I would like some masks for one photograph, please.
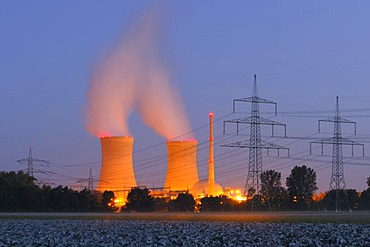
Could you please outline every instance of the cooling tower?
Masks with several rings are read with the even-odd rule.
[[[113,137],[100,137],[102,152],[102,161],[99,181],[98,183],[97,190],[103,192],[106,190],[110,190],[114,192],[115,195],[119,202],[117,203],[122,206],[126,201],[127,196],[128,192],[131,188],[136,186],[136,184],[133,167],[132,159],[133,137],[127,137],[115,136]]]
[[[197,141],[167,141],[168,157],[168,167],[165,184],[164,188],[168,188],[171,190],[188,190],[199,180],[198,175],[196,159],[197,153]]]

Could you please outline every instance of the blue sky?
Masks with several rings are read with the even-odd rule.
[[[342,126],[343,135],[365,143],[365,157],[361,157],[361,150],[355,149],[355,156],[351,157],[351,150],[344,147],[346,187],[361,190],[366,188],[366,179],[370,174],[369,126],[370,80],[370,37],[369,22],[370,3],[365,1],[231,1],[170,1],[157,3],[163,12],[161,44],[158,50],[171,75],[171,84],[180,94],[196,138],[199,142],[198,165],[200,178],[205,178],[207,173],[207,157],[208,113],[214,111],[216,144],[215,155],[216,180],[224,186],[244,187],[248,163],[248,150],[223,148],[218,145],[248,138],[248,127],[244,131],[245,135],[233,136],[232,126],[227,129],[228,135],[222,135],[222,120],[249,115],[250,105],[237,105],[241,113],[231,115],[233,98],[251,97],[253,74],[257,74],[259,96],[278,102],[280,114],[275,117],[271,115],[273,109],[268,106],[260,106],[264,116],[287,124],[288,137],[326,138],[332,136],[334,125],[324,124],[323,133],[317,134],[317,120],[334,114],[335,97],[339,96],[342,116],[358,122],[358,136],[352,136],[352,126]],[[87,178],[90,166],[96,179],[99,173],[100,155],[100,141],[85,130],[84,116],[87,103],[86,97],[93,68],[135,22],[139,21],[138,16],[153,5],[152,1],[78,1],[62,2],[0,1],[0,89],[2,93],[0,100],[0,132],[2,139],[0,143],[0,170],[16,170],[26,168],[16,163],[17,159],[26,158],[30,146],[36,158],[50,160],[50,168],[35,165],[35,170],[51,171],[54,175],[36,174],[39,181],[59,183],[72,186],[81,178]],[[134,150],[135,175],[141,185],[163,186],[166,167],[166,148],[164,139],[142,123],[138,114],[134,112],[129,119],[130,129],[135,139]],[[291,157],[279,157],[271,151],[269,158],[264,152],[264,169],[275,169],[281,172],[283,185],[294,165],[307,165],[317,170],[319,191],[328,190],[331,170],[331,147],[326,148],[322,157],[318,147],[309,155],[309,138],[293,139],[271,138],[270,129],[262,128],[264,139],[290,148]],[[295,111],[306,111],[308,114],[287,114]],[[313,110],[323,112],[312,114]],[[160,154],[160,159],[153,159]]]

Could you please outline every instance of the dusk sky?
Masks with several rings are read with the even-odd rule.
[[[283,138],[283,129],[275,127],[275,137],[271,137],[271,128],[261,127],[263,140],[290,148],[290,157],[282,150],[279,157],[275,151],[263,152],[263,169],[274,169],[282,173],[282,185],[295,165],[306,165],[316,170],[319,192],[328,191],[331,173],[332,146],[325,146],[323,157],[319,145],[313,145],[312,156],[309,151],[310,141],[333,137],[333,123],[323,123],[320,134],[317,129],[317,121],[334,115],[336,96],[339,96],[341,116],[357,122],[357,135],[353,136],[353,126],[342,125],[343,136],[365,144],[365,156],[362,158],[362,149],[355,146],[353,158],[350,147],[343,147],[344,168],[347,187],[362,191],[367,187],[366,180],[370,173],[370,1],[204,1],[0,1],[0,115],[0,171],[27,169],[26,165],[20,165],[16,160],[26,158],[31,146],[35,158],[49,160],[49,167],[34,164],[35,176],[39,182],[78,186],[77,181],[88,177],[90,168],[98,180],[101,160],[100,140],[87,130],[88,92],[96,71],[118,44],[132,43],[140,50],[142,44],[130,36],[146,19],[147,12],[154,11],[157,15],[150,38],[143,39],[151,50],[155,50],[155,60],[142,50],[144,55],[137,59],[139,75],[144,78],[137,90],[140,102],[160,104],[165,111],[163,117],[147,120],[153,125],[165,126],[163,122],[175,120],[188,121],[194,137],[198,142],[198,169],[201,180],[207,177],[208,143],[208,112],[215,113],[215,180],[223,186],[244,188],[248,165],[248,149],[221,148],[220,145],[248,139],[249,126],[242,126],[241,135],[235,136],[235,126],[228,125],[223,136],[222,121],[249,116],[251,105],[246,103],[237,105],[237,113],[232,114],[232,99],[252,96],[253,74],[257,74],[258,96],[278,103],[278,115],[274,116],[274,106],[260,105],[262,117],[287,124],[287,138]],[[128,131],[134,138],[134,165],[136,180],[141,185],[160,187],[164,185],[167,163],[166,138],[143,123],[141,111],[149,111],[134,104],[128,113]],[[145,84],[152,80],[150,66],[140,63],[158,66],[167,77],[170,90],[174,92],[174,104],[156,100],[152,92],[157,84]],[[126,89],[125,75],[123,71],[121,88]],[[169,104],[175,109],[167,110]],[[126,62],[131,63],[132,56]],[[113,94],[117,88],[111,88]]]

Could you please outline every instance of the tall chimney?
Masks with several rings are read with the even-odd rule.
[[[99,182],[98,183],[97,190],[103,192],[107,190],[113,191],[118,202],[115,204],[123,205],[126,201],[127,196],[128,192],[131,188],[136,186],[136,182],[134,174],[132,159],[133,137],[125,136],[115,136],[111,137],[100,137],[102,152],[102,159]]]
[[[197,153],[197,141],[167,141],[168,157],[168,168],[164,187],[173,190],[190,190],[195,183],[199,181],[197,167],[196,159]]]
[[[209,137],[209,158],[208,163],[209,167],[208,172],[208,191],[207,191],[209,195],[213,195],[214,193],[214,157],[213,146],[214,142],[213,133],[213,118],[214,114],[213,113],[209,113],[210,128]]]

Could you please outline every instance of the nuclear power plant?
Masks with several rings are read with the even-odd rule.
[[[200,198],[206,196],[218,196],[223,194],[223,188],[215,181],[214,170],[214,157],[213,144],[214,140],[213,133],[213,113],[209,113],[209,149],[208,172],[208,178],[199,181],[197,162],[197,140],[177,141],[167,141],[168,158],[167,171],[164,186],[161,191],[157,196],[166,196],[181,193],[188,191],[196,198]],[[133,167],[132,156],[133,142],[134,138],[127,136],[112,136],[108,137],[101,137],[102,159],[99,183],[96,190],[103,192],[107,190],[113,191],[118,200],[117,205],[125,205],[128,193],[132,187],[137,187]]]
[[[88,95],[88,104],[86,118],[86,127],[89,132],[96,136],[106,133],[123,136],[104,137],[100,138],[102,147],[102,160],[100,176],[97,189],[101,191],[112,190],[123,204],[126,200],[126,196],[132,187],[137,186],[134,174],[132,153],[133,137],[122,137],[130,134],[129,125],[129,117],[132,110],[136,110],[146,125],[151,128],[158,134],[167,140],[167,148],[168,154],[166,175],[159,188],[154,188],[154,181],[157,182],[158,178],[153,179],[153,189],[159,189],[163,197],[186,191],[193,191],[197,194],[208,195],[219,195],[223,189],[215,182],[214,175],[213,146],[213,137],[210,137],[210,157],[208,178],[204,181],[199,181],[197,162],[197,141],[193,139],[190,123],[183,104],[177,92],[170,86],[170,74],[158,53],[160,29],[154,24],[158,21],[156,15],[149,14],[129,30],[128,35],[124,35],[125,39],[120,41],[104,58],[92,75]],[[197,188],[201,188],[202,193],[198,193]],[[182,141],[178,140],[179,135],[183,137]],[[150,171],[149,174],[158,174]]]
[[[173,191],[188,191],[193,185],[199,181],[198,175],[197,164],[197,141],[193,140],[189,141],[167,141],[168,157],[168,165],[166,178],[164,188]]]
[[[99,182],[98,183],[97,190],[103,192],[106,190],[114,192],[115,196],[118,200],[117,204],[124,204],[126,200],[128,192],[132,187],[136,187],[136,182],[134,174],[133,164],[132,159],[132,154],[133,144],[134,138],[129,136],[111,136],[109,137],[102,137],[100,138],[102,154],[102,159]]]
[[[113,136],[111,137],[101,137],[102,160],[101,167],[100,176],[97,188],[98,191],[103,192],[106,190],[114,192],[115,196],[118,200],[117,205],[125,205],[128,193],[132,187],[136,187],[132,158],[133,137],[123,137]],[[189,191],[193,186],[199,182],[197,164],[197,140],[192,140],[188,141],[167,141],[168,157],[168,165],[165,183],[164,182],[163,193],[174,192],[179,193]]]

